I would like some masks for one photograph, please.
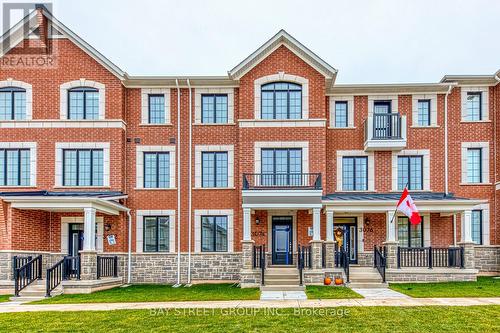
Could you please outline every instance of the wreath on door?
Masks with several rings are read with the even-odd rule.
[[[337,228],[334,233],[334,236],[336,241],[339,248],[342,247],[343,243],[343,232],[341,228]]]

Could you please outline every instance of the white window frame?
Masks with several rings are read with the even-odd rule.
[[[69,90],[73,88],[84,87],[88,87],[97,89],[99,94],[99,112],[98,120],[105,120],[106,98],[105,89],[105,85],[101,83],[81,78],[81,79],[68,82],[64,83],[60,85],[60,119],[64,120],[73,121],[78,121],[83,122],[87,120],[77,119],[68,119],[68,96]],[[89,121],[96,121],[94,120],[88,120]]]
[[[230,189],[234,188],[234,145],[195,145],[195,189]],[[227,172],[228,176],[228,180],[227,187],[202,187],[202,152],[227,152],[228,162],[228,168]]]
[[[10,78],[0,82],[0,88],[15,87],[21,88],[25,90],[25,95],[26,99],[25,102],[26,106],[25,110],[26,114],[25,119],[21,120],[2,120],[2,122],[7,121],[13,122],[16,121],[21,121],[32,120],[33,107],[32,90],[32,85],[28,83]]]
[[[412,95],[412,127],[420,127],[422,128],[437,127],[437,94],[419,94],[417,95]],[[418,104],[419,100],[430,100],[430,125],[418,125]]]
[[[462,122],[489,122],[489,87],[485,86],[461,86],[461,110]],[[481,109],[482,119],[477,121],[473,120],[467,120],[467,92],[482,92],[481,99]]]
[[[490,164],[489,166],[490,155],[489,142],[461,142],[461,166],[462,170],[461,175],[461,185],[482,185],[490,183],[490,179],[489,175],[490,171]],[[468,149],[470,148],[481,148],[481,154],[482,162],[481,160],[482,174],[482,183],[468,183],[467,170]]]
[[[337,156],[337,192],[370,192],[375,191],[375,161],[374,152],[366,152],[363,150],[339,150],[336,152]],[[368,189],[363,191],[359,191],[357,190],[353,191],[349,191],[343,190],[343,181],[342,177],[343,171],[343,157],[364,157],[364,156],[368,157],[368,162],[367,166],[368,170],[368,177],[367,181]]]
[[[64,256],[69,253],[69,224],[77,223],[84,224],[84,216],[76,216],[72,217],[64,216],[61,219],[61,252]],[[96,236],[96,251],[100,253],[104,252],[104,246],[103,242],[104,234],[104,220],[103,216],[96,216],[95,220],[96,220],[97,231]]]
[[[176,154],[176,146],[153,146],[137,145],[136,148],[136,189],[152,190],[156,190],[175,189],[176,187]],[[169,159],[169,167],[170,171],[169,180],[169,188],[144,188],[144,152],[167,152],[170,154]]]
[[[430,213],[426,212],[422,213],[422,211],[420,214],[422,218],[423,228],[422,232],[423,234],[423,245],[424,247],[428,247],[432,245],[431,242],[431,217]],[[398,233],[398,217],[405,217],[407,216],[401,214],[397,214],[395,217],[396,240],[399,244]]]
[[[423,173],[422,186],[422,190],[414,190],[417,191],[430,191],[430,150],[404,150],[397,152],[392,152],[392,191],[400,191],[398,188],[398,156],[422,156],[422,169]]]
[[[37,175],[37,142],[0,142],[0,149],[30,149],[30,184],[26,186],[24,185],[19,185],[11,186],[13,185],[0,186],[0,188],[17,188],[36,187]]]
[[[166,88],[141,88],[141,125],[156,126],[160,126],[171,125],[170,104],[170,89]],[[164,94],[164,103],[165,123],[159,124],[149,123],[149,95],[151,95],[160,94]]]
[[[347,95],[345,96],[332,96],[329,98],[330,102],[330,128],[347,129],[351,129],[355,128],[354,123],[354,115],[355,111],[354,106],[354,95]],[[335,106],[336,102],[347,102],[347,127],[336,127],[335,120]]]
[[[141,253],[158,255],[171,253],[175,253],[175,245],[176,241],[175,234],[175,210],[136,210],[136,253]],[[144,241],[143,237],[144,225],[144,216],[169,216],[169,252],[144,252],[143,249]]]
[[[398,103],[398,95],[369,95],[368,98],[368,116],[373,116],[374,110],[374,102],[379,101],[391,101],[391,112],[393,113],[397,113],[399,112]]]
[[[268,142],[254,142],[254,174],[261,174],[261,158],[262,160],[261,150],[266,148],[277,149],[283,148],[288,149],[298,148],[302,149],[302,173],[309,173],[309,142],[305,141],[283,141],[281,142],[272,141]]]
[[[55,181],[56,187],[75,188],[101,188],[110,186],[110,142],[57,142],[55,145]],[[103,149],[103,186],[63,186],[63,149]]]
[[[194,211],[194,217],[195,227],[194,232],[195,244],[195,248],[194,252],[204,254],[212,254],[214,253],[219,254],[230,253],[234,252],[234,213],[233,209],[211,210],[204,210],[200,209]],[[227,232],[228,248],[227,252],[201,252],[201,220],[202,216],[227,216],[228,229]]]
[[[195,115],[194,124],[199,125],[234,125],[234,88],[195,88]],[[227,94],[227,123],[202,123],[202,95],[206,94],[221,94],[219,95]]]

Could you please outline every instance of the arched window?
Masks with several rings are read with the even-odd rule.
[[[261,86],[261,119],[302,119],[302,86],[297,84],[285,82],[277,82],[266,84]]]
[[[99,93],[98,89],[94,88],[86,87],[79,87],[77,88],[73,88],[68,90],[68,119],[75,120],[83,119],[88,120],[99,119]]]
[[[22,120],[26,119],[26,90],[22,88],[12,87],[5,87],[0,89],[0,120]]]

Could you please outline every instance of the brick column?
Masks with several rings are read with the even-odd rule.
[[[80,251],[81,273],[81,280],[97,280],[97,251],[88,251],[82,250],[84,251]]]
[[[463,260],[465,269],[474,269],[475,267],[475,251],[474,246],[477,245],[473,242],[459,242],[458,245],[464,248],[463,254],[464,256]]]
[[[323,242],[314,240],[310,242],[311,247],[311,251],[312,269],[321,269],[322,267],[322,246]]]
[[[382,244],[387,247],[385,248],[387,249],[386,268],[391,269],[396,269],[397,267],[397,254],[398,242],[392,241],[387,241]]]
[[[335,266],[335,246],[336,242],[334,241],[326,241],[324,242],[325,246],[325,253],[326,257],[325,262],[325,268],[334,268]]]

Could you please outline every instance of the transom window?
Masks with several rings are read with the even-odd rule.
[[[26,90],[21,88],[12,87],[0,88],[0,120],[22,120],[26,119]]]
[[[202,152],[202,187],[228,187],[228,152]]]
[[[0,186],[30,186],[30,149],[0,149]]]
[[[411,224],[411,223],[407,217],[398,217],[398,242],[401,247],[424,247],[423,232],[423,227],[424,221],[422,220],[420,224],[415,225]]]
[[[467,92],[466,106],[467,108],[466,120],[471,121],[477,121],[482,120],[482,93],[480,92]]]
[[[261,162],[262,160],[261,169],[261,185],[273,186],[301,185],[302,171],[302,149],[298,148],[286,149],[261,149]]]
[[[346,127],[348,127],[348,105],[347,101],[336,101],[335,104],[335,127],[341,128]]]
[[[201,96],[202,102],[202,123],[228,123],[228,98],[227,94],[204,94]]]
[[[362,191],[368,189],[368,157],[365,156],[361,157],[343,157],[342,162],[342,189],[345,191]]]
[[[467,183],[482,183],[482,148],[467,148]]]
[[[143,252],[169,252],[169,242],[170,238],[169,231],[169,216],[146,216],[143,218],[144,224],[144,238]]]
[[[398,189],[401,190],[407,185],[409,190],[423,190],[423,160],[422,156],[398,156]]]
[[[302,89],[301,85],[284,82],[268,83],[261,86],[261,119],[302,119]]]
[[[87,87],[81,87],[68,90],[68,119],[75,120],[91,120],[99,118],[99,93],[98,89]]]
[[[63,186],[103,186],[103,149],[63,149]]]
[[[430,116],[431,110],[431,101],[427,99],[425,100],[418,100],[418,126],[430,126],[431,124],[431,114]]]
[[[150,124],[165,124],[165,96],[162,94],[149,94],[148,97],[148,120]]]
[[[144,152],[144,188],[170,188],[170,154],[167,152]]]
[[[379,100],[375,101],[374,102],[374,113],[379,114],[384,114],[391,113],[392,111],[392,104],[390,100],[383,100],[377,101]]]
[[[472,241],[478,244],[482,245],[483,243],[483,238],[482,236],[483,232],[483,228],[482,224],[483,220],[482,211],[480,210],[473,210],[472,213],[471,217],[472,233]]]
[[[201,248],[202,252],[224,252],[228,251],[228,221],[227,216],[201,216]]]

